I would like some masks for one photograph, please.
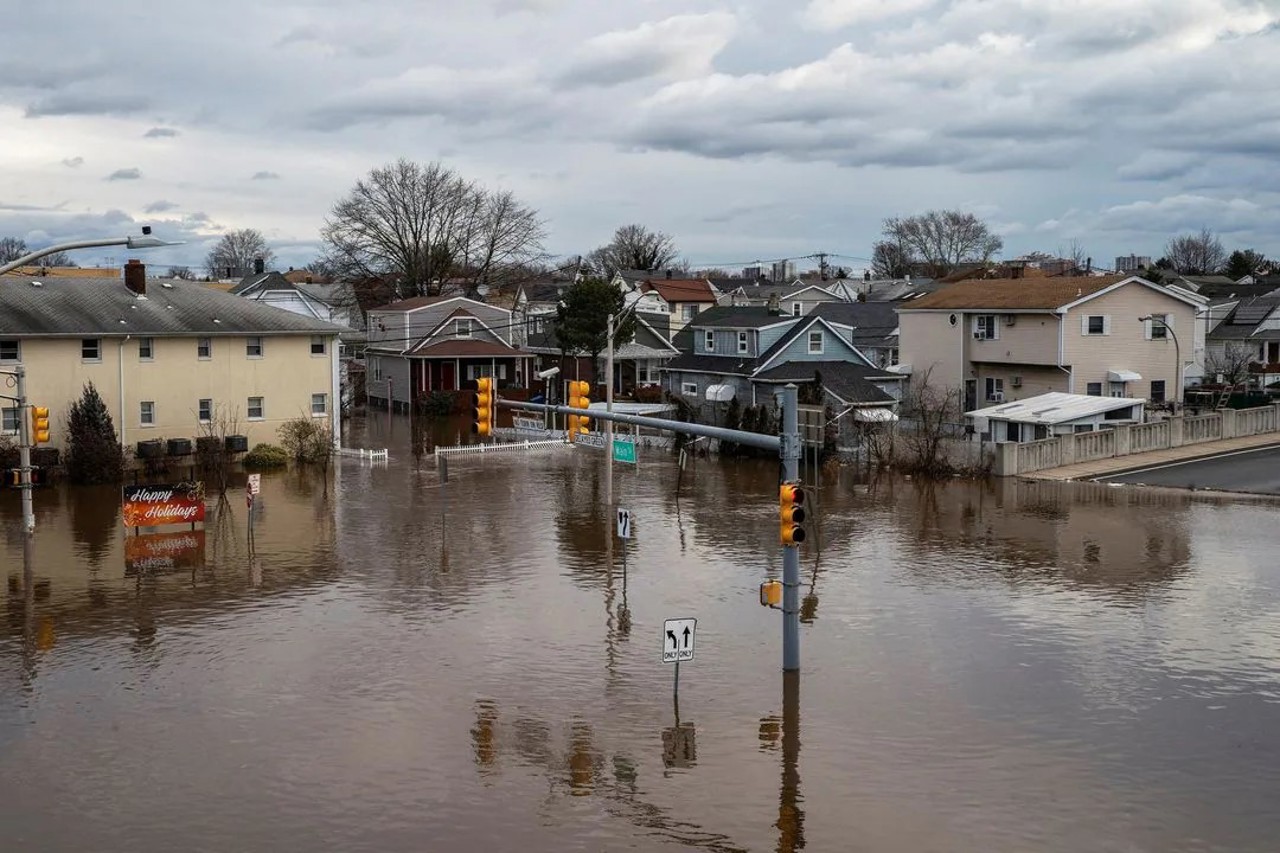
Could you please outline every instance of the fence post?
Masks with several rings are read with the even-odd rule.
[[[1185,416],[1180,414],[1172,417],[1168,419],[1169,427],[1169,440],[1168,444],[1170,448],[1177,448],[1183,446],[1184,440],[1184,436]]]
[[[1237,437],[1237,412],[1235,409],[1225,408],[1220,410],[1221,419],[1221,439],[1231,439]]]
[[[995,445],[995,476],[1006,477],[1014,476],[1020,473],[1026,473],[1018,471],[1018,442],[1000,442]]]
[[[1131,437],[1129,425],[1120,425],[1114,430],[1115,436],[1115,442],[1113,448],[1113,456],[1125,456],[1130,454],[1131,450]]]
[[[1072,433],[1059,435],[1056,439],[1059,447],[1059,465],[1064,466],[1074,464],[1076,456],[1076,436]]]

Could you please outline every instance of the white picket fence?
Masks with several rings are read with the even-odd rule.
[[[486,455],[496,453],[532,450],[566,445],[566,441],[562,439],[546,439],[542,440],[531,440],[485,444],[460,445],[451,447],[437,447],[435,451],[437,455],[449,456],[470,455]]]
[[[348,448],[344,447],[337,450],[340,456],[365,460],[372,462],[389,462],[389,451],[386,449],[377,450],[358,448]]]

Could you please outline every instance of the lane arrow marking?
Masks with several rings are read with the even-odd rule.
[[[678,643],[676,635],[673,631],[669,630],[666,633],[671,642],[673,649],[678,648]]]
[[[689,640],[691,632],[689,627],[685,626],[683,633],[684,643],[684,648],[687,648],[689,645]]]

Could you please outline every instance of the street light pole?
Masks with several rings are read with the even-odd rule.
[[[181,242],[166,241],[150,235],[150,226],[144,226],[143,235],[104,239],[72,241],[54,245],[29,253],[10,262],[0,265],[0,275],[10,272],[48,255],[64,251],[80,249],[124,245],[131,249],[142,249],[181,245]]]
[[[19,420],[19,485],[21,492],[21,503],[24,533],[30,536],[35,531],[35,519],[33,507],[31,454],[32,434],[25,385],[25,368],[20,363],[14,367],[13,374],[15,378],[18,403],[17,411]]]
[[[1183,396],[1183,381],[1182,377],[1183,367],[1180,355],[1180,343],[1173,329],[1164,318],[1153,314],[1138,318],[1140,322],[1147,322],[1158,323],[1163,327],[1174,342],[1176,363],[1175,376],[1175,403],[1181,404]]]

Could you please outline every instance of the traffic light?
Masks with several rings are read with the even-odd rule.
[[[783,546],[795,546],[805,542],[805,531],[803,525],[805,517],[803,489],[797,482],[781,484],[779,493],[780,541]]]
[[[590,406],[590,383],[580,380],[573,380],[568,383],[568,396],[566,404],[570,408],[587,410]],[[570,441],[574,441],[576,436],[589,433],[590,418],[586,415],[570,415],[567,420],[568,437]]]
[[[50,440],[49,411],[48,407],[31,406],[31,440],[33,445],[47,444]]]
[[[472,428],[473,433],[482,437],[489,436],[492,431],[494,411],[494,391],[492,377],[481,377],[476,380],[477,385],[476,389],[474,407],[474,422]]]

